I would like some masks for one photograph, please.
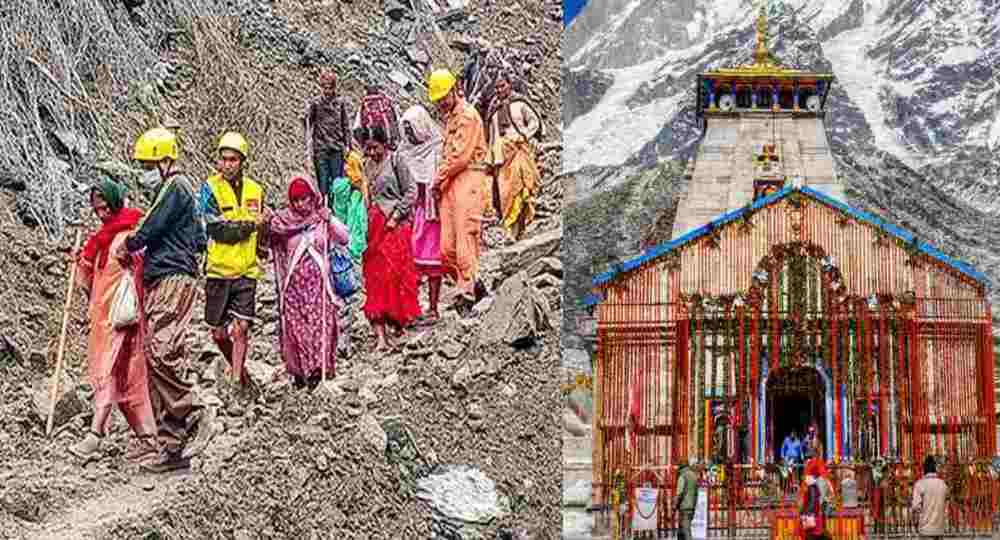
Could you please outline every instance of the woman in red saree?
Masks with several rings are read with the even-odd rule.
[[[826,517],[823,505],[823,488],[820,483],[825,481],[823,476],[826,472],[825,465],[821,459],[813,458],[805,466],[805,474],[800,492],[799,513],[799,529],[800,537],[804,540],[815,540],[826,537]]]
[[[368,245],[363,257],[363,273],[367,298],[363,309],[369,321],[373,324],[378,341],[377,350],[396,346],[394,335],[400,336],[408,325],[422,313],[418,300],[418,276],[413,254],[412,239],[412,221],[417,192],[409,167],[396,152],[390,151],[387,136],[383,129],[377,126],[370,129],[364,142],[366,158],[365,170],[370,186]],[[387,332],[386,326],[392,326],[392,332]]]
[[[344,303],[334,292],[330,277],[330,250],[334,243],[346,246],[350,240],[347,227],[331,215],[315,185],[303,177],[296,177],[291,180],[288,190],[289,207],[269,216],[266,232],[274,258],[278,291],[280,319],[280,350],[287,370],[298,388],[306,385],[315,386],[321,378],[333,376],[336,368],[337,314]]]
[[[85,290],[89,300],[88,379],[94,390],[94,414],[90,430],[86,437],[69,448],[70,453],[82,459],[95,459],[102,455],[100,445],[106,433],[113,406],[118,405],[136,436],[125,458],[140,462],[157,457],[156,428],[148,389],[147,364],[143,352],[140,323],[122,330],[114,329],[111,322],[112,305],[119,283],[126,272],[133,272],[137,288],[141,286],[142,259],[135,258],[131,268],[123,268],[115,257],[109,256],[125,239],[129,232],[136,228],[143,215],[139,209],[125,207],[126,187],[112,180],[106,179],[90,191],[91,206],[102,223],[99,230],[88,238],[77,258],[77,285]]]

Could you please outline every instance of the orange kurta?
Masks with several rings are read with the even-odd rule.
[[[437,181],[443,193],[440,206],[442,262],[445,272],[454,277],[460,290],[466,293],[474,293],[474,282],[479,268],[481,226],[487,203],[487,196],[490,192],[485,162],[487,149],[483,124],[478,111],[460,97],[454,109],[447,120],[442,161],[437,173]]]
[[[118,284],[123,275],[123,269],[114,257],[109,256],[104,268],[98,269],[82,259],[78,261],[77,278],[78,285],[91,291],[88,313],[90,324],[88,343],[88,379],[94,390],[95,406],[100,407],[116,404],[125,412],[132,427],[136,428],[144,421],[149,425],[154,424],[148,388],[146,363],[138,333],[138,325],[126,331],[117,331],[112,327],[110,313],[113,300]],[[114,254],[127,235],[127,231],[118,234],[110,245],[109,252]],[[116,361],[124,363],[116,369]]]

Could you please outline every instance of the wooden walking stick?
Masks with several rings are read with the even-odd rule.
[[[53,426],[54,414],[56,405],[59,386],[62,377],[66,335],[69,320],[73,289],[75,284],[76,269],[77,267],[75,260],[70,263],[71,267],[70,276],[66,296],[56,366],[53,376],[48,417],[46,427],[46,438],[51,434]],[[72,255],[75,255],[79,249],[82,231],[77,229]]]
[[[323,344],[321,348],[322,359],[321,368],[321,379],[322,385],[325,389],[326,383],[326,364],[328,360],[327,343],[327,323],[326,314],[332,286],[330,282],[332,269],[328,267],[328,271],[322,276],[324,292],[322,294],[323,301],[322,318],[322,334]],[[327,261],[327,265],[330,265],[329,240],[329,223],[324,222],[320,225],[326,228],[323,232],[324,244],[323,255]]]

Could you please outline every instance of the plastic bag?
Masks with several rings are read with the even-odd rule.
[[[338,297],[346,299],[352,296],[361,288],[359,279],[355,270],[353,261],[350,256],[346,247],[338,245],[332,245],[330,251],[330,260],[331,278],[334,290]]]
[[[120,280],[112,302],[111,311],[111,322],[114,329],[121,330],[130,327],[138,322],[138,294],[133,276],[130,271],[125,270]]]

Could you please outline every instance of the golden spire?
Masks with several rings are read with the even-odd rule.
[[[783,79],[793,77],[819,78],[823,80],[832,80],[832,74],[826,74],[812,73],[783,66],[772,55],[768,45],[768,0],[752,0],[756,14],[756,20],[754,25],[756,32],[756,44],[753,55],[754,59],[748,64],[735,67],[714,69],[704,75],[719,77],[761,77],[765,78],[776,77]]]
[[[756,64],[761,65],[771,64],[767,41],[767,30],[768,24],[765,6],[767,1],[761,1],[756,24],[756,38],[757,44],[755,54]]]

